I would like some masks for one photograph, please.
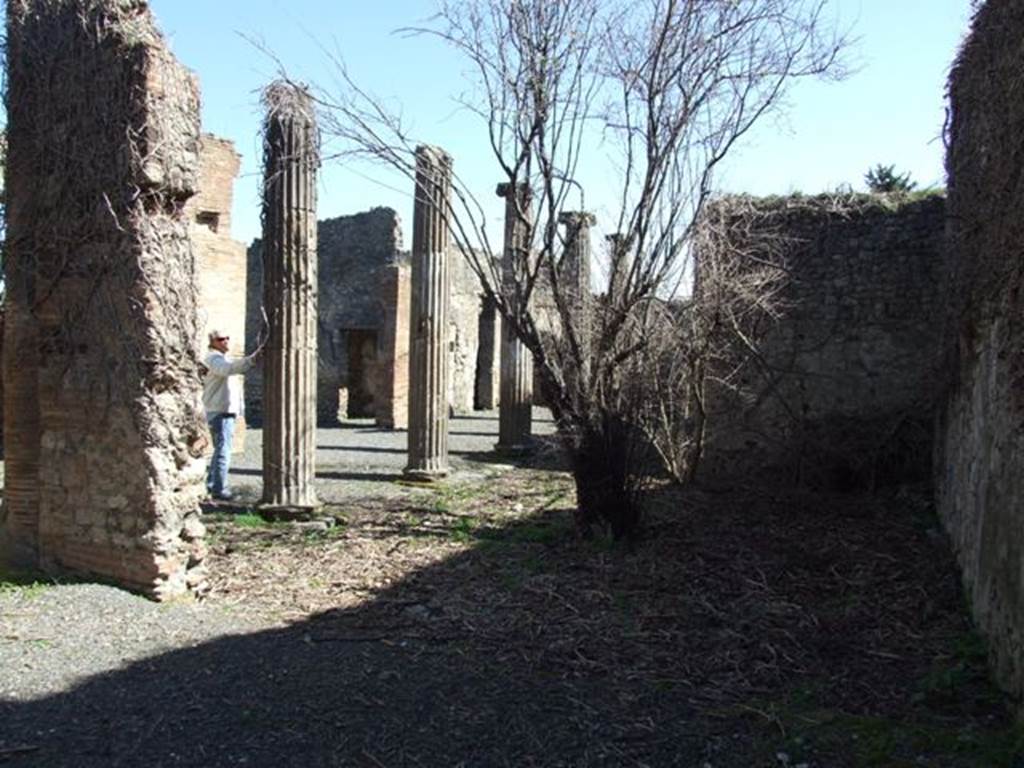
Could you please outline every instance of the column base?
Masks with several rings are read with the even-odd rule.
[[[285,504],[266,502],[260,502],[255,509],[260,515],[274,521],[308,521],[315,518],[323,506],[318,500],[311,503],[299,504]]]
[[[449,468],[435,469],[427,469],[407,467],[403,470],[403,474],[406,479],[416,482],[422,482],[426,483],[435,482],[445,479],[450,473]]]
[[[524,441],[509,444],[499,442],[495,444],[494,449],[495,453],[505,456],[522,456],[533,452],[535,446],[532,439],[528,438]]]

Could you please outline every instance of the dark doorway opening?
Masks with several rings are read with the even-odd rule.
[[[497,406],[498,398],[497,383],[498,346],[500,342],[497,308],[493,300],[482,297],[478,325],[478,346],[474,386],[474,410],[490,410]]]
[[[376,416],[374,398],[378,366],[378,331],[374,329],[345,329],[343,333],[346,340],[348,384],[347,418],[371,418]]]

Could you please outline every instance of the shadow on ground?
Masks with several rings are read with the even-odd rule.
[[[361,546],[383,558],[377,571],[358,582],[366,597],[350,607],[316,612],[288,625],[167,653],[91,679],[61,694],[32,702],[0,702],[0,761],[15,766],[641,766],[917,766],[1014,766],[1017,752],[1005,702],[985,681],[983,657],[963,613],[956,569],[925,505],[912,498],[667,494],[655,504],[647,539],[628,552],[571,537],[571,512],[555,492],[515,493],[492,482],[474,499],[454,493],[419,502],[392,502],[318,538],[277,527],[244,532],[227,521],[215,543],[221,563],[240,559],[257,575],[278,546],[283,564],[304,557],[292,582],[279,585],[278,598],[304,602],[303,584],[323,597],[355,594],[352,571],[373,558],[343,559]],[[387,570],[404,556],[425,558],[447,546],[427,567]],[[498,507],[520,508],[527,501],[523,514],[492,517]],[[32,751],[3,753],[20,744]]]

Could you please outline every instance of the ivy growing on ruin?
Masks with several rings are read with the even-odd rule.
[[[7,288],[4,381],[8,404],[4,538],[7,557],[30,567],[77,570],[105,575],[162,598],[202,589],[203,546],[197,505],[202,494],[202,454],[207,438],[199,398],[195,260],[181,208],[194,191],[198,167],[199,95],[195,78],[174,59],[157,30],[147,4],[138,0],[13,0],[7,4],[8,234],[4,271]]]

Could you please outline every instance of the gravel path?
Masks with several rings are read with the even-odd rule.
[[[215,638],[253,631],[257,625],[239,613],[206,604],[158,604],[112,587],[92,584],[71,584],[58,587],[35,586],[0,590],[0,669],[5,670],[0,680],[0,698],[24,701],[69,689],[95,675],[106,673],[174,649],[192,647]]]
[[[687,733],[681,696],[662,697],[638,685],[609,689],[598,680],[570,685],[533,673],[522,663],[470,655],[445,643],[407,640],[351,642],[311,637],[308,625],[241,635],[230,635],[193,647],[185,647],[94,676],[59,694],[16,702],[0,700],[0,753],[14,766],[86,768],[189,766],[405,766],[644,765],[643,755],[654,753],[670,758],[661,765],[701,765],[702,742]],[[659,746],[651,731],[657,724],[666,728],[672,743]],[[80,649],[80,658],[93,653]]]
[[[213,639],[253,631],[260,622],[223,606],[188,604],[159,605],[114,588],[98,585],[77,584],[54,588],[34,587],[0,590],[0,698],[24,700],[59,692],[94,676],[173,649],[192,647]],[[406,432],[376,428],[370,420],[351,421],[339,427],[317,430],[318,494],[326,503],[339,503],[367,497],[388,498],[419,493],[399,483],[406,458]],[[450,430],[451,460],[454,480],[472,481],[494,471],[493,447],[497,438],[498,412],[483,412],[452,418]],[[255,499],[260,495],[261,429],[248,429],[244,452],[234,457],[232,483],[242,498]],[[554,427],[546,410],[535,409],[535,434],[551,434]],[[0,484],[3,478],[3,465],[0,461]]]
[[[0,764],[38,768],[85,768],[199,766],[402,766],[645,765],[645,754],[660,754],[664,765],[702,765],[692,760],[709,749],[682,717],[686,698],[657,692],[642,684],[608,687],[600,680],[565,682],[558,675],[540,674],[515,657],[499,658],[445,638],[406,637],[390,629],[387,636],[352,639],[334,629],[334,617],[315,617],[288,627],[259,628],[240,615],[212,605],[158,605],[109,587],[92,584],[6,589],[0,594]],[[652,737],[656,726],[672,736]]]
[[[328,503],[341,503],[364,496],[393,497],[408,494],[408,488],[398,482],[407,459],[407,431],[377,428],[371,419],[346,421],[341,427],[317,429],[317,489],[321,499]],[[482,411],[467,415],[457,415],[450,420],[449,451],[453,479],[472,480],[501,461],[493,452],[498,435],[498,411]],[[249,429],[246,434],[244,451],[233,458],[230,481],[233,489],[243,500],[259,498],[261,487],[262,446],[260,429]],[[534,435],[553,435],[554,425],[547,409],[534,408]]]

